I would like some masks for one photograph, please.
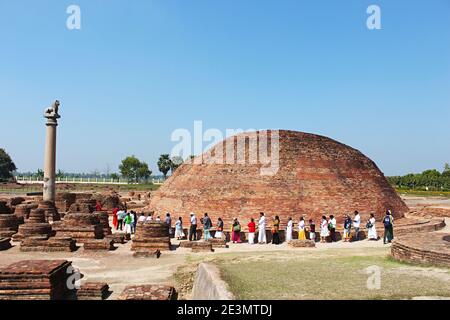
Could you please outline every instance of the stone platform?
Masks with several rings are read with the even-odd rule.
[[[405,262],[441,266],[450,268],[450,234],[440,233],[411,233],[409,234],[400,236],[394,240],[391,249],[391,254],[394,259]]]
[[[63,300],[70,296],[71,292],[67,286],[67,281],[70,275],[67,271],[71,265],[71,261],[61,260],[24,260],[0,269],[0,300]]]
[[[116,249],[114,245],[114,240],[108,239],[86,239],[83,244],[84,250],[95,251],[112,251]]]
[[[169,229],[168,225],[163,222],[152,222],[145,223],[138,223],[136,233],[132,241],[131,251],[146,251],[153,252],[156,250],[165,251],[169,251],[171,248],[169,233]]]
[[[207,241],[210,243],[211,243],[213,248],[229,248],[228,244],[227,246],[227,241],[224,239],[220,239],[212,238]]]
[[[144,285],[140,286],[127,286],[117,300],[161,300],[159,301],[166,300],[176,300],[176,293],[174,288],[170,286],[156,285]]]
[[[69,214],[65,215],[64,220],[56,222],[52,225],[53,230],[56,231],[56,236],[71,237],[80,242],[84,242],[85,240],[96,239],[103,239],[104,235],[103,225],[100,224],[99,217],[92,213],[86,212],[70,212]]]
[[[204,252],[214,252],[213,245],[209,242],[200,241],[196,242],[192,242],[191,248],[193,253]]]
[[[108,296],[110,292],[109,291],[109,285],[105,283],[89,282],[87,282],[81,286],[79,290],[77,290],[77,300],[105,300]]]
[[[20,247],[21,252],[31,252],[35,251],[42,252],[72,252],[77,250],[76,241],[69,237],[55,237],[47,238],[44,236],[36,236],[32,237],[28,237],[22,240]]]

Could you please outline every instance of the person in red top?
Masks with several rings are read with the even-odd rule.
[[[113,210],[113,226],[114,226],[117,231],[118,229],[118,218],[117,214],[119,210],[118,206],[117,208],[116,206]]]
[[[95,211],[99,212],[102,211],[102,206],[100,202],[98,201],[96,202]]]
[[[254,244],[255,234],[256,230],[256,226],[255,222],[253,218],[251,218],[251,220],[248,225],[248,241],[250,245]]]

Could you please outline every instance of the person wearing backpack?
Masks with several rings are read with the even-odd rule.
[[[280,224],[280,220],[278,216],[276,216],[273,221],[272,236],[272,244],[278,245],[281,243],[279,233]]]
[[[204,217],[202,220],[204,232],[204,240],[208,242],[211,237],[210,232],[211,227],[212,229],[212,222],[208,215],[208,213],[206,213],[205,212]]]
[[[344,242],[348,242],[351,240],[351,236],[352,220],[350,216],[350,215],[347,214],[345,217],[344,224]]]
[[[232,242],[235,243],[241,243],[240,232],[241,234],[241,226],[237,218],[234,218],[233,221],[231,229],[232,235]]]
[[[383,220],[384,228],[384,244],[391,243],[394,238],[393,227],[394,219],[390,211],[391,210],[388,210]]]

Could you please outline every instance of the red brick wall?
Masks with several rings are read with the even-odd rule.
[[[258,139],[259,134],[251,136],[246,144],[245,153],[246,165],[234,164],[184,164],[152,196],[149,208],[161,215],[169,211],[174,217],[183,216],[187,223],[191,210],[199,217],[208,212],[214,221],[221,216],[227,225],[234,216],[246,223],[250,217],[258,218],[261,210],[270,218],[278,214],[284,224],[291,215],[296,222],[302,214],[319,221],[322,214],[334,214],[340,216],[344,213],[350,213],[357,210],[364,214],[375,213],[379,220],[387,209],[392,209],[396,218],[402,217],[409,209],[392,188],[376,165],[359,151],[326,137],[311,134],[289,131],[279,131],[280,141],[280,168],[275,176],[261,176],[260,171],[261,165],[248,164],[249,156],[254,155],[252,139]],[[204,160],[211,159],[211,151],[203,155]],[[237,150],[235,138],[230,138],[234,143],[234,149]],[[226,147],[220,144],[223,148],[224,157],[226,157]]]

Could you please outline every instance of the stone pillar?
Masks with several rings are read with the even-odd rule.
[[[53,105],[45,110],[44,116],[47,120],[46,127],[47,125],[46,134],[45,154],[44,167],[44,173],[43,196],[43,201],[50,201],[55,204],[56,187],[55,184],[56,158],[56,139],[57,121],[60,117],[58,111],[60,103],[56,100]]]

